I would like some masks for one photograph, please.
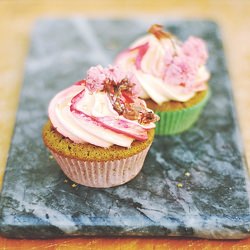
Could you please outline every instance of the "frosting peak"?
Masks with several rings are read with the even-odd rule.
[[[149,29],[149,33],[135,41],[129,48],[118,55],[116,62],[121,68],[133,71],[141,87],[140,97],[145,98],[150,98],[159,104],[171,100],[175,100],[183,102],[188,100],[194,96],[197,91],[205,90],[207,88],[206,83],[209,77],[209,74],[205,66],[208,56],[205,44],[203,40],[192,36],[182,43],[170,33],[164,31],[162,26],[155,24]]]

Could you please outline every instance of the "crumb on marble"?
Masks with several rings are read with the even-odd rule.
[[[178,183],[177,186],[178,188],[182,188],[183,186],[183,184],[182,183]]]

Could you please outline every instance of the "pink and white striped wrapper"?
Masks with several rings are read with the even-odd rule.
[[[141,170],[148,151],[150,147],[150,144],[148,147],[139,153],[127,158],[123,159],[108,161],[86,161],[63,156],[52,151],[51,152],[57,162],[67,177],[76,183],[90,187],[101,188],[106,188],[121,185],[129,181],[135,177]]]

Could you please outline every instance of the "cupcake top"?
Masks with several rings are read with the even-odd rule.
[[[149,30],[149,34],[142,37],[137,40],[127,49],[118,55],[115,63],[125,70],[132,70],[140,85],[140,97],[145,99],[150,98],[158,104],[160,105],[164,102],[172,100],[183,102],[185,102],[192,98],[196,93],[207,89],[206,83],[209,79],[210,75],[205,65],[208,57],[206,46],[203,40],[199,38],[190,36],[184,43],[180,41],[170,33],[164,31],[162,25],[153,25]]]
[[[105,148],[114,145],[129,147],[134,140],[144,141],[148,139],[147,131],[155,127],[154,122],[158,121],[158,116],[154,114],[152,110],[148,109],[144,101],[138,98],[138,92],[136,88],[136,79],[130,74],[126,74],[117,67],[110,66],[105,68],[99,65],[95,67],[92,67],[88,70],[86,79],[80,81],[57,94],[50,102],[48,111],[50,120],[54,128],[61,134],[76,143],[88,143]]]

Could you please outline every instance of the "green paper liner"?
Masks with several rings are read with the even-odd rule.
[[[180,133],[190,128],[198,119],[209,98],[211,94],[208,90],[207,94],[202,101],[201,101],[195,105],[187,108],[175,111],[165,111],[167,112],[161,111],[162,112],[156,111],[156,114],[160,116],[160,120],[156,125],[156,129],[155,131],[156,135],[170,135]]]

